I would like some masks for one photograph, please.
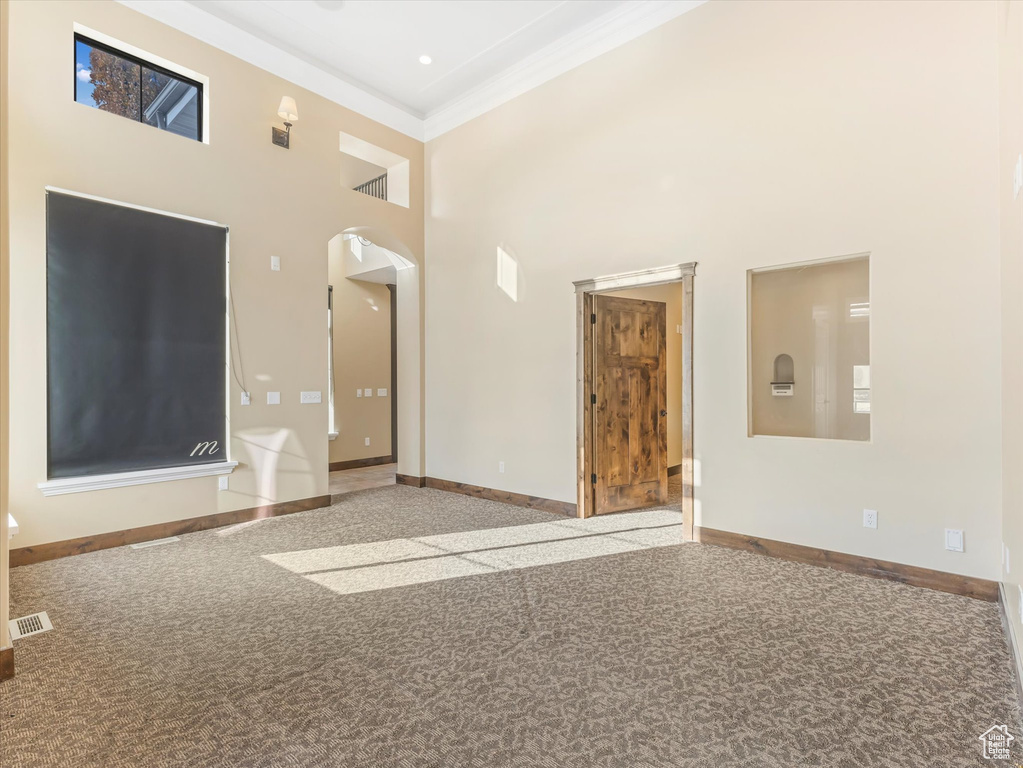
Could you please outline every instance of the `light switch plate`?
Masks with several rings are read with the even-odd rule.
[[[317,404],[322,402],[322,396],[321,391],[302,391],[300,395],[300,402],[303,404]]]
[[[499,473],[504,473],[505,471],[505,462],[500,460],[499,465]]]
[[[277,272],[281,271],[281,261],[279,256],[271,256],[271,270]]]
[[[280,391],[268,391],[267,394],[267,405],[280,405]]]
[[[964,538],[963,531],[958,529],[945,529],[945,548],[950,551],[964,552]]]
[[[373,396],[373,392],[372,388],[365,388],[363,391],[363,396],[366,397],[371,397]]]
[[[228,490],[228,484],[229,478],[225,475],[218,477],[218,488],[220,491],[224,491]]]
[[[251,396],[250,392],[243,391],[241,394],[241,405],[246,406],[251,405]]]
[[[362,389],[357,389],[356,392],[356,396],[357,398],[361,398],[363,396],[362,391]]]
[[[365,440],[365,444],[366,446],[370,446],[370,437],[366,437]]]
[[[385,388],[378,388],[376,393],[378,397],[386,397],[387,395],[387,389]]]

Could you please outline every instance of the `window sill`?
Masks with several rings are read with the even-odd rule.
[[[328,439],[329,441],[333,441],[339,436],[339,432],[329,432],[328,435]]]
[[[78,477],[53,479],[38,483],[37,487],[41,490],[44,496],[51,496],[136,485],[209,476],[230,474],[239,463],[235,461],[227,461],[214,463],[128,472]]]

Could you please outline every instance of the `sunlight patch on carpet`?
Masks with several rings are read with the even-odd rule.
[[[263,555],[266,560],[341,594],[352,594],[477,575],[548,565],[660,547],[683,544],[682,517],[679,512],[662,510],[471,531]]]

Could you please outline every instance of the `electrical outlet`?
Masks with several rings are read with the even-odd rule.
[[[241,394],[241,405],[246,406],[251,405],[251,396],[250,392],[243,391]]]
[[[950,551],[964,552],[964,538],[963,531],[958,529],[945,529],[945,548]]]
[[[228,490],[228,484],[229,478],[225,475],[218,477],[218,488],[220,491],[224,491]]]
[[[322,402],[322,395],[320,391],[302,391],[300,394],[300,403],[305,404],[317,404]]]
[[[281,271],[281,261],[279,256],[271,256],[271,270],[277,272]]]
[[[867,528],[876,529],[877,527],[877,510],[865,509],[863,511],[863,526]]]
[[[365,446],[370,446],[370,437],[366,437],[365,440]]]
[[[505,463],[504,461],[500,461],[498,465],[499,469],[499,473],[504,473],[505,471]]]
[[[267,405],[280,405],[280,391],[267,391]]]

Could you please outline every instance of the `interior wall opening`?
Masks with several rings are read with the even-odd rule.
[[[340,132],[340,149],[342,154],[340,182],[343,187],[405,208],[409,208],[410,180],[410,160],[353,135]]]
[[[419,366],[418,269],[412,257],[375,243],[371,233],[351,229],[337,235],[328,242],[328,421],[330,485],[332,494],[393,483],[404,452],[401,447],[403,437],[419,442],[418,418],[403,429],[402,403],[411,411],[399,374],[404,371],[413,395],[418,402],[418,375]],[[418,452],[411,448],[406,474],[420,475]],[[404,312],[401,304],[414,305]],[[405,358],[400,347],[405,346]]]

